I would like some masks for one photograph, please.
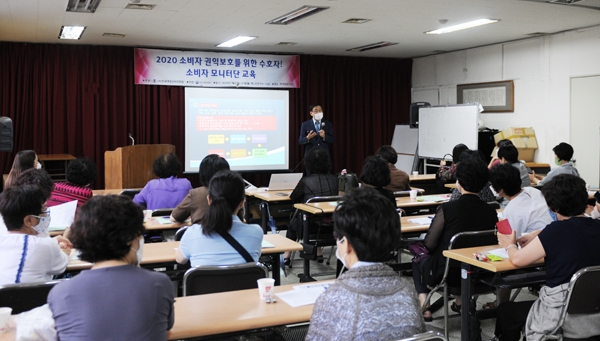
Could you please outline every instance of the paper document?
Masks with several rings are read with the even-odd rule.
[[[324,288],[325,290],[335,281],[328,281],[330,282],[320,283],[314,283],[312,284],[298,285],[292,287],[296,290],[300,290],[316,288]]]
[[[509,258],[508,251],[503,248],[497,248],[499,249],[494,249],[487,252],[486,254],[490,254],[495,255],[502,258],[507,259]]]
[[[429,226],[431,224],[432,220],[432,219],[428,217],[423,217],[425,218],[416,218],[408,219],[408,221],[419,225],[425,225]]]
[[[271,243],[265,240],[262,240],[261,248],[274,248],[275,246]]]
[[[161,224],[172,224],[173,222],[171,221],[169,216],[163,216],[159,217],[154,217],[157,222]]]
[[[421,202],[426,201],[441,202],[448,201],[450,197],[450,195],[427,195],[429,196],[425,196],[417,197],[417,201]]]
[[[51,221],[47,231],[60,231],[64,230],[68,227],[73,223],[78,201],[76,200],[70,202],[50,207],[49,208],[51,219]]]
[[[277,293],[276,292],[276,296],[292,307],[296,307],[301,306],[314,304],[319,296],[326,290],[323,286],[316,286],[318,287],[306,288],[308,289],[290,290],[285,292]]]

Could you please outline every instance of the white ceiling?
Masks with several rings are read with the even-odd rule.
[[[525,38],[533,32],[552,33],[600,24],[600,0],[589,0],[571,5],[550,4],[542,0],[274,0],[141,0],[141,4],[157,4],[153,11],[124,9],[129,0],[102,0],[95,14],[66,12],[67,0],[0,0],[0,41],[97,45],[114,45],[224,51],[245,51],[296,54],[315,54],[352,56],[410,58]],[[288,25],[264,25],[268,21],[298,8],[304,5],[329,6],[329,9]],[[499,23],[442,35],[425,35],[423,32],[480,18],[501,19]],[[62,25],[80,25],[88,27],[79,41],[64,41],[57,38]],[[251,35],[259,38],[234,48],[222,49],[214,46],[238,35]],[[399,44],[365,52],[349,52],[345,50],[381,41],[389,41]],[[373,20],[364,24],[347,24],[341,23],[350,18],[365,18]],[[103,37],[104,32],[125,34],[125,38]],[[295,46],[276,46],[280,42],[296,42]],[[441,19],[449,20],[444,24],[439,23]]]

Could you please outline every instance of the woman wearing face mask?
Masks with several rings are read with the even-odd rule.
[[[399,216],[390,201],[371,188],[354,189],[345,195],[333,215],[335,236],[337,240],[336,256],[349,270],[342,274],[317,300],[314,307],[308,334],[305,340],[391,340],[405,338],[424,331],[424,324],[415,292],[410,283],[401,277],[389,267],[381,262],[390,258],[390,253],[400,245],[400,227]]]
[[[574,152],[572,146],[564,142],[562,142],[553,148],[555,155],[554,162],[558,167],[552,170],[543,178],[537,175],[533,172],[529,175],[531,182],[537,185],[541,186],[548,182],[554,177],[560,174],[571,174],[579,177],[579,174],[573,163],[571,162]]]
[[[0,197],[0,211],[9,233],[0,236],[0,285],[7,284],[39,282],[51,280],[53,275],[60,274],[65,270],[69,262],[69,256],[72,245],[68,240],[62,237],[50,238],[38,237],[37,230],[46,231],[50,221],[49,213],[46,208],[46,195],[38,186],[30,185],[23,185],[5,190]]]
[[[21,173],[27,170],[32,168],[37,169],[41,169],[41,165],[38,160],[37,154],[32,150],[25,150],[17,153],[14,159],[12,167],[10,171],[4,184],[4,189],[8,189],[14,186],[16,180]]]
[[[523,325],[525,325],[526,339],[530,341],[540,340],[556,326],[572,275],[582,268],[600,265],[600,255],[597,250],[600,240],[600,221],[584,216],[587,204],[588,196],[584,180],[571,174],[562,174],[555,177],[541,188],[549,209],[555,213],[557,220],[551,223],[538,233],[532,233],[523,236],[517,240],[515,232],[509,235],[498,233],[498,241],[501,247],[506,248],[510,261],[517,266],[524,267],[544,258],[546,274],[546,285],[540,291],[538,300],[534,301],[508,302],[501,304],[498,309],[495,334],[501,341],[516,341],[520,339]],[[570,314],[563,325],[564,337],[571,339],[583,339],[600,334],[599,313],[593,315],[581,314],[582,315]]]
[[[80,251],[80,259],[94,263],[91,270],[83,271],[72,279],[58,284],[52,289],[48,297],[48,303],[55,321],[58,338],[63,341],[76,340],[166,340],[167,331],[173,326],[174,320],[173,308],[174,296],[172,284],[166,275],[138,268],[143,252],[143,214],[141,208],[127,197],[114,195],[93,197],[81,208],[71,228],[71,239],[75,248]]]

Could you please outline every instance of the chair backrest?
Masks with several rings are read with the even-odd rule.
[[[501,207],[500,203],[496,201],[490,201],[492,202],[487,202],[487,204],[491,206],[495,209],[500,209]]]
[[[569,283],[568,291],[559,320],[558,325],[552,333],[553,335],[561,329],[568,314],[595,314],[600,312],[600,295],[597,294],[598,287],[600,286],[600,266],[593,266],[584,268],[576,272],[572,277]]]
[[[124,189],[118,194],[123,195],[124,195],[133,199],[133,197],[137,194],[141,192],[141,189]]]
[[[268,276],[268,270],[262,263],[246,263],[246,264],[223,266],[201,266],[192,268],[185,273],[183,280],[183,296],[198,295],[248,289],[257,288],[257,280]]]
[[[310,198],[305,202],[307,203],[326,202],[336,201],[340,201],[341,200],[341,196],[317,196],[315,197]]]
[[[12,314],[18,314],[22,312],[27,311],[46,304],[48,295],[53,286],[61,281],[51,281],[49,282],[25,283],[4,285],[0,286],[0,306],[13,308]]]
[[[471,247],[491,245],[497,244],[497,239],[496,235],[495,230],[486,230],[482,231],[473,231],[461,232],[454,235],[451,239],[447,250]],[[444,277],[444,281],[448,275],[450,267],[459,267],[460,262],[447,258],[443,279]]]
[[[397,341],[424,341],[429,340],[448,341],[446,337],[443,334],[432,331],[428,331],[423,333],[415,335],[411,337],[405,338]]]
[[[159,208],[161,209],[156,209],[152,211],[152,217],[159,216],[170,216],[174,208]]]
[[[184,226],[180,228],[176,231],[174,238],[175,241],[181,241],[182,238],[185,233],[189,227],[190,226]]]

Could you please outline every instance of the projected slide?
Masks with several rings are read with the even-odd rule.
[[[207,154],[217,154],[227,159],[232,170],[246,171],[259,170],[282,170],[289,169],[289,120],[289,105],[288,92],[280,90],[249,90],[213,88],[186,88],[185,93],[186,151],[185,172],[197,172],[200,163]]]

